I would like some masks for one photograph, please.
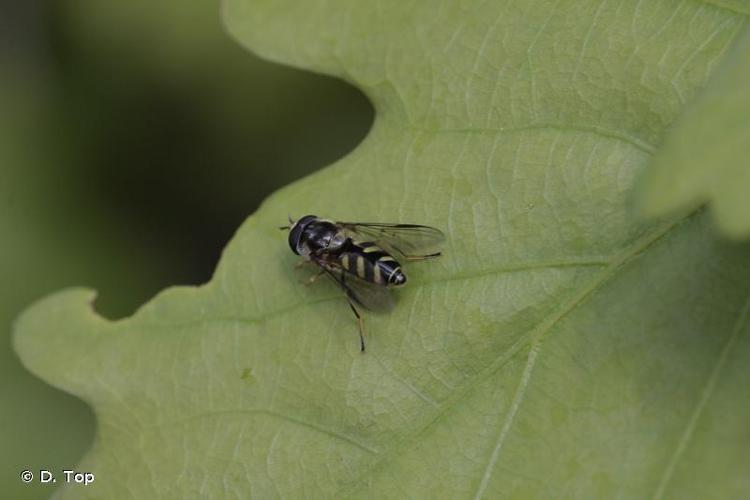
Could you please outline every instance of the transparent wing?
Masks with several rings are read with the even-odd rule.
[[[375,312],[387,312],[394,308],[395,303],[390,290],[383,286],[378,285],[362,280],[346,271],[334,262],[319,260],[315,261],[335,283],[341,288],[352,301],[368,310]]]
[[[386,250],[392,250],[404,256],[415,256],[439,254],[441,246],[445,239],[443,232],[433,227],[411,224],[400,224],[349,222],[336,222],[349,232],[359,236],[359,239],[366,241],[373,241],[379,244]]]

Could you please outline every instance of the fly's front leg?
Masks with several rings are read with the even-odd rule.
[[[312,261],[309,260],[304,259],[300,260],[294,265],[295,269],[299,269],[308,264]]]
[[[312,285],[316,281],[319,276],[326,271],[322,268],[319,268],[317,273],[304,280],[300,281],[300,283],[307,286]],[[306,259],[302,259],[297,262],[294,267],[297,270],[301,269],[304,266],[313,263],[313,261]]]
[[[308,286],[312,285],[321,275],[325,273],[325,269],[320,269],[319,272],[311,276],[307,279],[301,282],[303,285]]]

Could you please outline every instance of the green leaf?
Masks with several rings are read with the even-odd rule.
[[[83,455],[94,440],[95,414],[81,400],[48,385],[24,368],[11,346],[12,322],[32,301],[61,288],[84,283],[101,291],[96,310],[108,317],[123,317],[169,283],[205,281],[213,270],[207,267],[217,239],[228,239],[243,210],[257,206],[270,190],[318,169],[358,143],[371,125],[370,105],[358,90],[340,81],[253,58],[225,34],[214,2],[131,0],[108,2],[69,0],[62,4],[23,2],[12,19],[24,30],[10,30],[11,44],[6,44],[5,18],[0,14],[0,195],[0,363],[0,471],[0,497],[16,500],[46,500],[56,485],[21,482],[18,474],[24,469],[72,467]],[[285,169],[266,170],[270,160],[284,164]],[[200,241],[215,240],[185,247],[187,241]],[[44,34],[54,27],[54,37]],[[286,142],[295,147],[278,148]]]
[[[368,138],[345,159],[276,193],[239,230],[207,285],[167,289],[128,319],[110,323],[92,312],[93,291],[65,290],[34,305],[17,322],[15,344],[25,364],[42,378],[90,402],[98,418],[97,442],[78,469],[96,473],[94,485],[64,490],[71,497],[393,497],[744,497],[749,493],[750,367],[748,247],[714,240],[703,212],[645,224],[630,210],[634,181],[646,168],[668,125],[705,82],[741,28],[750,9],[746,2],[537,2],[532,4],[401,2],[312,2],[227,0],[223,14],[230,32],[247,47],[277,61],[344,77],[372,97],[378,117]],[[341,218],[428,223],[449,234],[443,259],[407,265],[410,280],[391,315],[367,314],[368,353],[359,354],[355,322],[341,294],[326,282],[305,288],[278,225],[305,212]]]
[[[750,31],[746,32],[718,71],[708,87],[680,118],[657,156],[644,181],[641,203],[646,214],[662,216],[689,209],[709,201],[720,229],[728,236],[738,239],[750,237],[750,90]]]

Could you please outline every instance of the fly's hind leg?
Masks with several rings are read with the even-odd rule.
[[[437,252],[435,253],[423,255],[404,255],[404,259],[408,261],[424,260],[429,259],[436,258],[440,256],[441,256],[441,252]]]
[[[358,321],[360,342],[360,350],[363,354],[365,352],[364,331],[364,323],[363,319],[361,315],[357,310],[349,297],[347,295],[347,300],[350,307]]]
[[[435,258],[441,256],[441,252],[437,252],[429,254],[419,255],[409,255],[399,248],[395,246],[391,247],[403,256],[404,260],[409,261],[413,261],[430,259]]]
[[[360,350],[363,354],[365,352],[364,331],[364,321],[361,315],[356,308],[349,293],[345,287],[345,295],[348,303],[351,309],[358,321],[360,342]],[[345,282],[345,275],[342,275],[342,279],[341,283],[346,287]]]

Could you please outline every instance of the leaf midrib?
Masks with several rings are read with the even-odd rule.
[[[531,262],[522,262],[497,268],[479,270],[467,273],[454,273],[440,278],[428,279],[410,286],[413,291],[430,286],[449,282],[476,279],[496,275],[546,269],[555,269],[573,267],[604,267],[612,264],[612,258],[597,256]],[[187,321],[161,322],[150,322],[145,319],[139,318],[138,313],[134,316],[111,322],[112,325],[119,326],[129,322],[139,321],[138,325],[145,328],[166,329],[176,329],[196,327],[212,323],[233,323],[254,324],[261,323],[303,307],[308,307],[327,302],[339,301],[343,298],[339,292],[311,300],[296,301],[288,305],[260,315],[243,317],[237,316],[208,316]]]

